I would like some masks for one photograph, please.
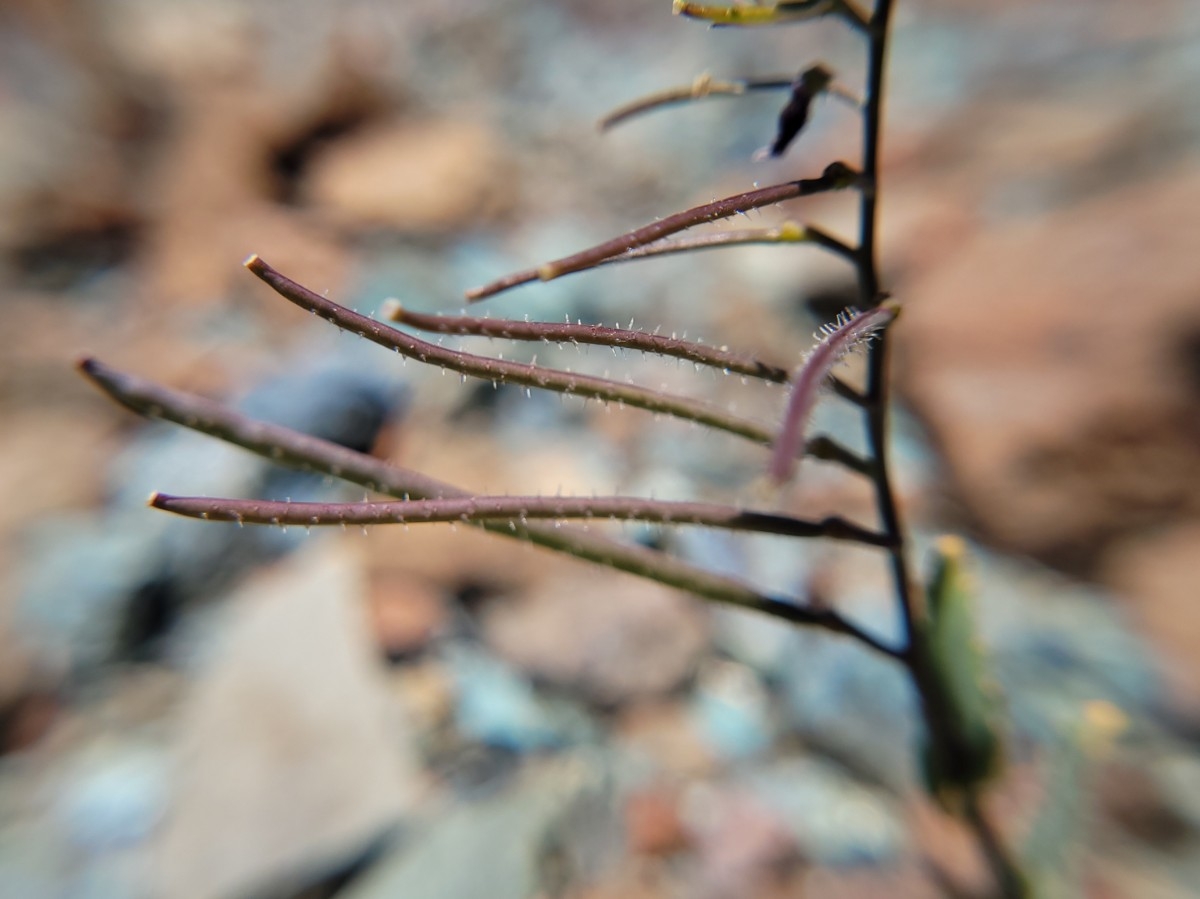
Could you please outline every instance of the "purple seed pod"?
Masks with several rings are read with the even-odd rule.
[[[823,386],[836,363],[848,353],[868,340],[895,319],[899,312],[899,304],[889,300],[862,314],[850,308],[842,312],[834,322],[823,325],[815,335],[819,342],[809,353],[793,378],[793,385],[782,427],[775,442],[769,467],[769,476],[777,483],[784,483],[791,477],[799,450],[804,444],[804,433]]]

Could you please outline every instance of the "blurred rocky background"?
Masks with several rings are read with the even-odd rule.
[[[150,489],[285,497],[361,495],[273,469],[212,441],[139,421],[100,398],[72,369],[81,352],[481,491],[651,492],[660,497],[750,500],[762,452],[640,414],[445,379],[345,336],[280,301],[238,265],[252,251],[293,277],[368,313],[392,296],[419,310],[458,312],[463,289],[719,195],[808,174],[857,153],[855,119],[841,104],[824,102],[785,160],[751,165],[750,155],[770,138],[780,97],[715,100],[596,134],[594,120],[617,103],[697,75],[788,75],[821,60],[861,87],[861,45],[835,21],[767,31],[712,30],[670,17],[667,0],[6,0],[0,4],[0,787],[0,895],[18,897],[633,897],[926,896],[987,883],[971,842],[922,799],[913,765],[914,703],[896,669],[841,640],[801,632],[484,535],[438,527],[305,535],[171,521],[140,506]],[[1200,5],[1184,0],[1001,3],[898,0],[886,142],[882,246],[888,284],[907,310],[897,327],[897,467],[918,550],[943,529],[972,536],[983,634],[1011,716],[1010,766],[994,810],[1051,895],[1184,897],[1200,882],[1200,110]],[[622,266],[521,290],[489,303],[491,314],[644,323],[791,363],[853,291],[838,261],[803,248],[752,248]],[[704,533],[626,531],[780,591],[814,590],[883,636],[896,628],[886,572],[871,552]],[[693,391],[770,422],[779,412],[779,391],[651,360],[539,347],[540,360]],[[802,514],[871,515],[864,486],[835,469],[809,462],[781,504]],[[839,195],[785,211],[852,235],[854,205]],[[851,443],[862,440],[855,417],[831,398],[820,423]],[[527,360],[533,347],[491,347]]]

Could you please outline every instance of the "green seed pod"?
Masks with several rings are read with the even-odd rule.
[[[820,17],[840,9],[836,0],[783,0],[777,3],[719,4],[673,0],[673,14],[709,21],[715,25],[740,26],[768,25],[799,21]]]
[[[928,616],[918,639],[917,650],[927,729],[922,758],[929,793],[949,812],[961,811],[962,800],[999,772],[1002,762],[1002,742],[997,727],[998,712],[996,698],[987,676],[985,660],[975,635],[970,585],[964,569],[965,546],[960,539],[947,537],[937,542],[933,573],[928,586]]]

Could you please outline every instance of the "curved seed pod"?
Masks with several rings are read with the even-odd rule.
[[[928,733],[922,756],[928,791],[949,812],[960,812],[985,783],[998,773],[1002,764],[1002,742],[999,734],[997,701],[987,673],[985,661],[975,633],[972,592],[964,568],[965,546],[961,539],[946,536],[936,543],[933,575],[927,589],[928,617],[914,648],[924,684],[922,689]]]
[[[804,442],[806,426],[819,397],[821,389],[829,377],[835,364],[849,352],[869,339],[893,321],[899,313],[899,303],[889,300],[869,312],[861,313],[849,309],[839,315],[835,322],[826,324],[814,335],[820,341],[810,352],[793,377],[793,385],[783,423],[775,442],[768,472],[775,483],[784,483],[793,473],[796,455]]]

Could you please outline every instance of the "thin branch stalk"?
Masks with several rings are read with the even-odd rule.
[[[424,341],[341,306],[290,280],[253,254],[244,265],[286,299],[347,331],[420,362],[439,366],[469,376],[498,383],[508,383],[633,407],[690,421],[739,436],[756,443],[769,445],[773,437],[768,429],[701,402],[626,383],[529,364],[495,359],[456,351]]]
[[[523,524],[532,520],[607,519],[673,525],[692,525],[801,538],[825,538],[883,547],[883,536],[835,516],[816,521],[710,503],[654,500],[640,497],[609,496],[601,497],[488,496],[391,502],[325,503],[183,497],[155,494],[150,501],[152,507],[193,518],[265,525],[329,526],[499,521],[508,524]]]
[[[243,448],[274,462],[302,470],[326,474],[399,499],[472,496],[469,492],[413,471],[394,466],[366,454],[283,427],[250,419],[217,403],[156,384],[109,367],[91,358],[79,361],[80,371],[113,400],[138,414],[175,423]],[[625,544],[569,526],[557,527],[532,523],[512,529],[507,523],[488,522],[477,525],[496,534],[522,540],[590,562],[650,580],[717,602],[754,610],[801,625],[810,626],[845,635],[886,656],[899,659],[899,652],[830,609],[805,606],[788,599],[766,595],[735,579],[709,572],[663,553]]]
[[[811,242],[846,258],[852,258],[853,251],[835,238],[811,226],[805,226],[789,220],[776,227],[753,229],[740,229],[697,235],[679,239],[658,241],[596,262],[591,268],[710,249],[749,245],[769,245],[807,243]]]
[[[604,132],[639,116],[671,106],[687,104],[712,97],[740,97],[752,92],[791,89],[795,83],[795,77],[770,77],[729,80],[716,80],[709,73],[704,73],[693,80],[692,84],[660,90],[629,102],[611,111],[598,122],[598,128]],[[842,84],[830,83],[824,92],[857,108],[861,108],[862,100]]]
[[[710,202],[669,216],[574,254],[544,264],[536,268],[520,271],[466,292],[470,302],[482,300],[521,285],[539,280],[546,281],[590,268],[605,260],[653,243],[695,226],[727,218],[754,209],[773,205],[787,200],[859,186],[859,174],[842,162],[830,163],[820,177],[788,182],[754,190]]]
[[[1023,899],[1030,895],[1028,882],[1017,861],[1012,856],[995,826],[984,809],[978,796],[972,795],[967,797],[964,813],[966,823],[974,835],[987,862],[992,869],[1003,896],[1009,899]]]
[[[548,343],[590,345],[643,352],[675,358],[745,376],[776,383],[786,383],[790,374],[787,369],[713,347],[635,329],[565,322],[534,322],[466,316],[447,316],[417,313],[392,300],[380,310],[384,316],[395,322],[429,332],[469,336],[482,336],[520,341],[539,341]]]
[[[727,81],[716,80],[707,72],[694,79],[691,85],[668,88],[642,97],[616,108],[602,118],[597,125],[601,131],[607,130],[638,116],[667,106],[688,103],[714,96],[741,96],[751,91],[762,90],[789,89],[794,81],[792,77],[774,78],[742,79]]]

